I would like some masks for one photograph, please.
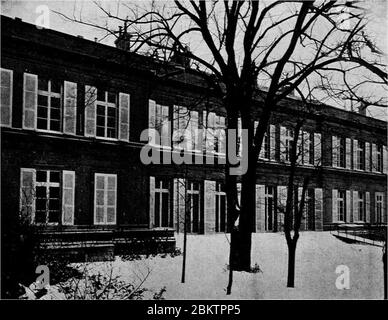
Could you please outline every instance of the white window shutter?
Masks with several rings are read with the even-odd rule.
[[[270,125],[270,144],[269,148],[270,152],[270,160],[275,160],[276,146],[276,126],[271,124]]]
[[[350,138],[346,138],[345,141],[345,155],[346,167],[347,169],[351,169],[351,155],[352,157],[351,148],[351,140]]]
[[[321,134],[319,133],[314,133],[314,165],[317,166],[322,165],[322,149],[321,138]]]
[[[358,141],[359,140],[355,139],[353,141],[353,169],[358,169],[358,159],[357,155],[358,151],[357,153],[358,147]]]
[[[370,223],[370,192],[365,192],[365,207],[366,217],[366,221],[364,222]]]
[[[369,142],[365,142],[365,169],[366,171],[370,171],[370,144]]]
[[[216,214],[215,209],[215,198],[216,182],[214,181],[205,180],[204,183],[204,193],[205,197],[204,206],[204,227],[205,233],[210,233],[215,232],[215,220]]]
[[[265,231],[265,186],[263,185],[256,185],[256,232],[263,231]]]
[[[353,222],[355,222],[359,221],[358,212],[358,191],[354,191],[352,192],[353,208]]]
[[[86,85],[85,88],[85,124],[84,135],[87,137],[95,137],[96,135],[96,110],[97,92],[97,88],[95,87],[90,86]]]
[[[149,227],[151,230],[154,226],[155,216],[155,211],[154,213],[155,207],[155,177],[150,176],[149,189]]]
[[[383,151],[383,156],[382,154],[383,160],[383,173],[387,174],[388,172],[388,150],[386,145],[382,147]]]
[[[338,167],[338,140],[337,136],[332,136],[332,166],[334,167]]]
[[[220,117],[220,144],[219,153],[221,154],[225,154],[226,152],[226,128],[225,117],[221,116]],[[200,149],[200,145],[199,147],[196,149]]]
[[[76,134],[77,104],[77,84],[73,82],[64,81],[64,110],[63,127],[64,133],[74,135]]]
[[[129,142],[130,119],[130,95],[125,93],[120,92],[119,95],[119,140]]]
[[[287,131],[285,127],[281,126],[280,129],[280,160],[284,162],[286,159],[286,131]]]
[[[117,201],[117,175],[113,174],[114,175],[109,175],[106,177],[107,185],[107,197],[106,195],[107,200],[107,204],[106,223],[109,224],[116,224]]]
[[[314,205],[315,225],[315,230],[322,230],[323,225],[323,192],[322,188],[315,188],[314,193]]]
[[[20,215],[22,219],[26,219],[33,223],[34,223],[35,207],[35,189],[36,173],[35,169],[25,168],[21,168],[20,193]]]
[[[371,164],[372,168],[372,172],[376,172],[377,170],[377,148],[376,144],[372,143],[372,162]]]
[[[337,189],[333,189],[332,192],[332,222],[334,223],[338,222],[338,205],[337,201],[338,195],[338,191]]]
[[[13,89],[13,71],[8,69],[0,68],[1,76],[1,92],[0,96],[1,96],[0,106],[1,110],[0,115],[1,122],[0,123],[1,126],[12,127],[12,111]]]
[[[207,143],[206,139],[207,135],[207,111],[203,110],[202,115],[202,121],[201,125],[202,133],[202,146],[201,148],[204,153],[206,153],[206,149]]]
[[[215,141],[214,137],[215,119],[215,113],[213,112],[209,112],[207,120],[206,141],[206,149],[207,153],[211,153],[214,152],[214,147],[215,147],[214,143]]]
[[[75,171],[63,171],[62,176],[62,225],[74,225],[74,212],[75,190]]]
[[[36,127],[37,115],[36,117],[37,109],[37,102],[38,80],[38,76],[33,74],[24,73],[23,94],[23,129],[35,129]]]
[[[199,125],[198,112],[196,111],[190,111],[190,125],[191,145],[191,149],[193,150],[197,150],[199,149],[198,144],[198,123]],[[218,122],[218,128],[219,126],[219,120]],[[219,134],[219,131],[216,133]]]
[[[350,190],[346,190],[346,221],[347,223],[351,223],[352,219],[351,212],[351,194]]]
[[[162,111],[161,109],[162,115],[162,119],[161,138],[161,143],[162,145],[167,147],[171,147],[171,125],[169,119],[169,107],[167,106],[162,106]]]

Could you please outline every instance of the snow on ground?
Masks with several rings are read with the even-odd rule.
[[[381,248],[368,245],[348,244],[339,240],[328,232],[302,232],[297,246],[296,261],[295,288],[286,288],[287,270],[287,247],[283,233],[258,233],[252,235],[252,267],[256,262],[263,272],[257,273],[234,272],[234,281],[231,295],[227,296],[225,290],[228,280],[229,235],[222,234],[210,235],[188,235],[186,278],[186,283],[182,284],[181,279],[182,256],[163,258],[159,256],[141,260],[131,261],[124,261],[117,257],[113,264],[115,273],[120,274],[124,278],[137,282],[150,268],[151,272],[143,287],[157,291],[165,285],[167,291],[163,296],[167,299],[383,299],[383,277],[382,252]],[[350,273],[350,289],[344,290],[338,290],[335,284],[338,275],[335,271],[338,265],[345,265],[349,267]],[[177,247],[183,248],[183,235],[177,235]]]

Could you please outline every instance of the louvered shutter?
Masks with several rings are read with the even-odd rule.
[[[23,129],[35,129],[37,120],[36,116],[37,110],[37,102],[38,80],[38,76],[33,74],[24,73],[23,94]]]
[[[62,176],[62,225],[74,225],[74,212],[75,190],[75,171],[63,171]]]
[[[77,84],[73,82],[64,81],[64,108],[63,129],[64,133],[74,135],[76,134],[77,104]]]
[[[130,119],[130,95],[125,93],[120,92],[119,95],[119,140],[127,142],[129,142]]]
[[[97,88],[90,86],[86,85],[85,88],[85,128],[84,133],[86,137],[95,137],[96,135],[96,112],[97,92]]]

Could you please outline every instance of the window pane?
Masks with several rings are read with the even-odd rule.
[[[38,105],[41,106],[48,106],[48,97],[43,95],[38,95]]]
[[[52,120],[51,122],[50,120],[50,130],[55,131],[60,131],[60,121],[56,121]]]
[[[38,118],[37,123],[37,128],[40,129],[46,130],[48,129],[47,124],[48,124],[47,119],[42,119]]]
[[[55,81],[51,81],[51,92],[56,93],[60,93],[61,91],[61,82]]]
[[[100,89],[98,89],[97,92],[97,100],[100,101],[104,101],[105,103],[105,91]]]
[[[110,138],[116,138],[116,130],[113,128],[108,128],[107,131],[107,137]]]
[[[51,171],[50,174],[50,182],[59,182],[60,180],[60,175],[59,171]]]
[[[45,198],[41,199],[40,198],[36,199],[36,211],[46,211],[46,204],[47,200]]]
[[[38,118],[47,118],[48,114],[48,110],[47,107],[38,106]]]
[[[105,135],[105,131],[104,127],[97,127],[96,135],[100,137],[104,137]]]
[[[47,180],[47,172],[45,171],[37,171],[36,174],[36,181],[39,182],[46,182]]]
[[[108,92],[108,102],[112,103],[116,103],[116,94],[113,92]]]
[[[160,227],[160,197],[160,193],[156,192],[158,193],[155,193],[155,204],[154,221],[155,227]]]
[[[51,106],[52,108],[56,108],[59,109],[60,107],[60,98],[55,97],[51,97]]]
[[[46,198],[46,187],[38,186],[36,188],[36,197],[39,198]]]
[[[59,211],[59,210],[54,210],[56,211],[49,211],[48,220],[49,223],[59,223],[60,216]]]
[[[46,212],[44,211],[40,211],[36,210],[35,215],[35,223],[46,223]]]
[[[169,194],[165,192],[162,195],[162,226],[164,227],[168,227],[168,218],[169,214],[168,210],[169,206]]]
[[[60,192],[59,191],[59,187],[50,187],[49,189],[49,193],[50,199],[59,199]]]
[[[59,204],[59,199],[50,199],[49,202],[49,210],[52,211],[59,211],[60,203]]]
[[[38,90],[48,91],[48,80],[44,79],[40,77],[38,77]]]

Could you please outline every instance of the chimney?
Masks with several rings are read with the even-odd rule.
[[[115,41],[116,48],[130,52],[130,42],[131,36],[127,31],[127,24],[125,21],[123,29],[122,26],[119,26],[119,34],[116,40]]]
[[[187,46],[182,50],[184,51],[176,50],[174,51],[171,57],[170,61],[174,63],[182,66],[189,69],[191,60],[187,55],[189,52],[190,54],[189,47]]]
[[[368,105],[363,102],[361,102],[358,108],[358,113],[366,116],[366,112]]]

